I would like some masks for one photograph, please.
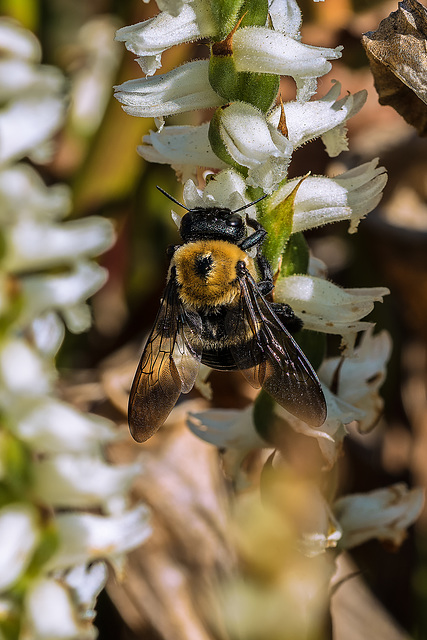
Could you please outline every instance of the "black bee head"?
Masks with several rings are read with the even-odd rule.
[[[180,233],[183,241],[186,242],[204,239],[226,240],[236,244],[246,237],[246,223],[242,216],[237,213],[225,208],[196,208],[188,211],[181,219]]]

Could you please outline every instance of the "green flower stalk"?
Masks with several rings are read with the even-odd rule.
[[[129,487],[139,470],[139,465],[112,466],[104,455],[105,445],[117,437],[113,423],[97,416],[83,413],[55,397],[55,385],[58,375],[54,360],[67,328],[76,333],[88,330],[92,318],[86,300],[106,281],[106,271],[93,260],[115,241],[111,222],[96,216],[77,221],[63,221],[70,209],[70,193],[65,185],[46,186],[37,171],[22,159],[30,156],[33,162],[47,161],[52,147],[50,138],[62,126],[65,113],[65,79],[58,69],[40,64],[41,52],[37,38],[13,22],[0,19],[0,234],[1,240],[0,279],[0,640],[94,639],[97,633],[93,624],[95,601],[107,578],[106,559],[121,570],[126,552],[138,545],[149,535],[148,510],[143,504],[131,508],[128,497]]]
[[[341,47],[333,49],[303,44],[300,37],[301,13],[295,0],[228,0],[204,2],[179,0],[162,0],[157,18],[118,31],[116,36],[134,55],[147,77],[126,82],[116,88],[116,96],[127,113],[141,117],[155,117],[160,128],[145,136],[137,153],[150,162],[170,164],[183,184],[183,201],[188,209],[218,207],[237,209],[265,195],[265,199],[246,210],[269,232],[262,251],[276,274],[274,301],[288,303],[305,323],[300,339],[319,376],[328,407],[327,420],[316,430],[275,404],[262,391],[253,405],[244,410],[210,410],[189,415],[188,424],[193,433],[224,450],[224,469],[238,491],[252,489],[237,500],[238,547],[250,577],[226,586],[222,610],[232,637],[293,639],[322,637],[316,624],[327,608],[327,586],[333,571],[333,557],[327,549],[341,550],[367,538],[361,533],[369,520],[369,536],[401,541],[404,528],[417,517],[423,503],[422,491],[398,485],[372,494],[334,501],[335,467],[349,423],[357,422],[362,433],[374,428],[383,407],[379,394],[392,344],[386,332],[374,335],[372,323],[362,320],[389,291],[383,287],[344,289],[327,280],[326,266],[310,254],[303,232],[338,221],[349,221],[349,232],[354,234],[359,223],[379,202],[388,177],[376,159],[332,177],[308,175],[288,181],[288,169],[294,150],[319,137],[331,158],[347,149],[346,121],[360,110],[366,99],[365,90],[341,98],[341,85],[336,81],[325,95],[312,99],[317,90],[317,80],[331,70],[331,62],[341,57]],[[189,62],[167,73],[150,77],[161,65],[161,53],[172,45],[203,39],[210,43],[210,59]],[[301,434],[317,443],[324,463],[305,476],[292,468],[288,445],[290,432]],[[215,110],[210,121],[196,126],[169,126],[163,122],[167,116],[207,107]],[[248,453],[257,449],[272,453],[256,482],[242,464]],[[325,334],[341,335],[343,352],[340,358],[324,358]],[[296,99],[283,104],[278,93],[281,74],[295,79]],[[371,516],[375,506],[392,500],[395,496],[399,525],[391,509],[384,509],[377,520]],[[209,177],[202,189],[196,181],[202,168]],[[307,600],[294,596],[297,582],[299,595],[307,588]],[[367,506],[350,516],[353,503]],[[268,557],[270,547],[278,553]],[[172,214],[179,227],[179,214]],[[355,349],[357,334],[363,334]]]

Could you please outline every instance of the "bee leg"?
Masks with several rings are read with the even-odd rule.
[[[267,232],[261,227],[252,234],[239,243],[239,245],[242,250],[247,251],[251,248],[255,246],[259,247],[261,245],[267,234]]]
[[[288,331],[292,334],[297,332],[302,329],[303,323],[301,319],[297,317],[292,309],[288,304],[284,303],[270,303],[270,306],[276,315]]]
[[[258,248],[256,257],[257,265],[260,276],[260,281],[257,282],[257,286],[260,291],[264,296],[270,294],[274,287],[273,277],[270,265],[268,261],[261,253],[259,248]]]

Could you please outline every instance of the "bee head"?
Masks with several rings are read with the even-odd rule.
[[[238,213],[226,208],[217,208],[197,208],[189,210],[181,219],[180,233],[183,241],[186,242],[205,239],[225,240],[236,244],[246,237],[246,224],[244,218]]]

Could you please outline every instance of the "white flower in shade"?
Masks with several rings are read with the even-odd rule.
[[[374,310],[374,302],[381,302],[384,296],[388,294],[389,290],[383,287],[375,288],[364,288],[344,289],[324,279],[306,275],[295,275],[278,280],[275,289],[275,299],[279,302],[287,302],[304,322],[304,327],[311,330],[340,335],[348,341],[349,336],[369,327],[370,323],[359,320]]]
[[[247,184],[255,187],[260,186],[265,192],[270,193],[286,176],[293,149],[292,145],[285,136],[266,120],[265,115],[260,110],[249,104],[241,102],[235,102],[222,110],[219,122],[219,133],[229,155],[240,165],[248,168]]]
[[[248,453],[253,450],[269,447],[268,443],[257,434],[253,420],[253,405],[243,410],[212,409],[201,412],[189,412],[187,419],[187,425],[194,434],[203,440],[221,449],[226,449],[223,458],[224,473],[234,480],[237,489],[244,489],[249,483],[241,469],[241,464]]]
[[[198,126],[168,126],[157,132],[152,131],[142,139],[144,144],[137,147],[138,152],[146,161],[164,164],[170,164],[182,182],[196,176],[198,168],[203,167],[213,169],[224,169],[228,166],[214,154],[208,139],[209,122]]]
[[[398,483],[387,488],[375,490],[365,494],[356,494],[345,496],[336,501],[333,508],[334,513],[339,522],[343,532],[343,536],[340,545],[344,548],[352,548],[374,538],[391,544],[395,547],[399,547],[407,536],[406,529],[418,518],[424,503],[424,492],[421,488],[410,489],[403,483]]]
[[[275,405],[275,413],[285,421],[295,432],[315,439],[325,461],[325,470],[331,469],[336,462],[341,453],[343,440],[347,433],[345,425],[356,420],[362,419],[364,415],[363,411],[351,405],[332,393],[325,385],[321,385],[323,390],[327,405],[327,418],[323,425],[318,429],[313,428],[301,420],[291,414],[279,405]]]
[[[36,509],[29,504],[15,503],[6,506],[0,509],[0,591],[4,591],[12,586],[28,567],[39,540],[39,517]]]
[[[363,90],[353,95],[350,94],[340,100],[341,84],[335,81],[332,88],[322,99],[305,102],[292,101],[274,108],[268,116],[268,122],[277,128],[280,120],[283,108],[287,131],[287,136],[294,149],[295,149],[309,141],[321,136],[329,155],[333,157],[348,149],[346,133],[346,121],[357,113],[366,102],[367,92]]]
[[[131,115],[142,117],[155,117],[166,116],[183,112],[220,106],[224,101],[212,88],[209,82],[208,75],[209,62],[205,59],[186,63],[165,74],[152,77],[127,81],[115,87],[115,97],[124,105],[123,109]]]
[[[272,194],[268,205],[273,208],[285,199],[300,182],[294,201],[293,233],[344,220],[350,220],[349,233],[355,232],[361,219],[377,206],[382,196],[382,191],[387,181],[387,175],[383,167],[377,167],[378,160],[376,159],[359,166],[333,178],[318,176],[313,177],[309,176],[303,180],[299,178],[291,180]]]
[[[357,420],[359,430],[364,433],[370,430],[376,423],[381,414],[383,407],[383,400],[378,391],[385,379],[386,373],[386,365],[390,357],[392,346],[391,339],[388,333],[384,331],[377,335],[373,335],[372,327],[363,334],[359,345],[350,356],[342,360],[338,358],[327,359],[322,364],[319,370],[320,379],[330,387],[335,376],[339,372],[336,382],[338,396],[353,406],[359,408],[364,415]]]
[[[238,29],[233,38],[233,58],[238,71],[284,75],[293,77],[297,86],[297,100],[306,101],[317,91],[317,79],[330,71],[332,66],[329,61],[341,57],[341,46],[334,49],[306,45],[291,37],[279,32],[263,27],[252,26]]]
[[[86,564],[101,559],[108,559],[114,561],[120,561],[120,556],[143,543],[151,533],[148,509],[143,504],[130,510],[116,515],[105,516],[86,513],[66,513],[58,514],[56,521],[59,538],[59,548],[48,561],[45,570],[50,571],[64,570],[77,565]]]

